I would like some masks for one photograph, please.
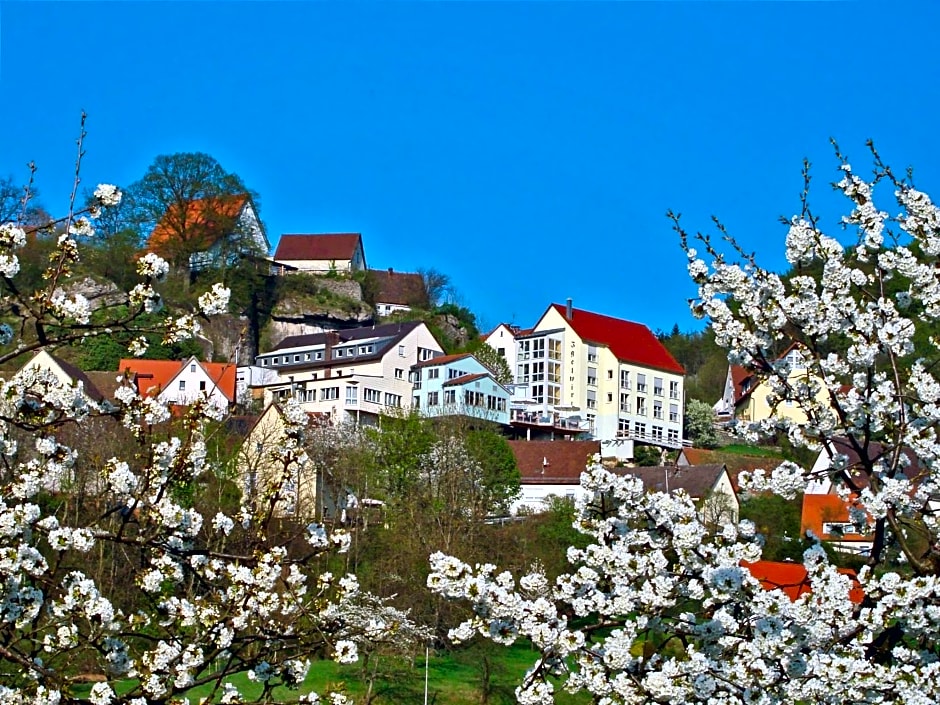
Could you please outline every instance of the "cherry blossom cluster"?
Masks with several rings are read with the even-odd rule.
[[[585,470],[575,526],[588,537],[586,549],[568,548],[569,572],[550,582],[538,569],[520,577],[439,553],[432,555],[428,586],[436,594],[470,603],[474,616],[450,633],[455,640],[484,637],[505,645],[525,638],[538,653],[516,694],[519,703],[548,705],[558,688],[585,693],[604,705],[632,703],[933,703],[940,697],[940,533],[935,504],[940,494],[940,383],[935,342],[918,346],[917,329],[940,319],[940,209],[906,180],[897,178],[873,149],[874,177],[863,180],[841,156],[835,188],[849,200],[849,213],[837,224],[838,236],[827,234],[805,200],[800,212],[786,223],[785,253],[792,270],[786,277],[767,270],[722,230],[729,254],[706,235],[689,236],[674,216],[698,293],[691,310],[708,320],[731,363],[745,366],[766,385],[770,408],[797,407],[803,416],[777,414],[758,422],[739,422],[737,431],[749,440],[786,435],[794,445],[828,453],[830,466],[821,478],[790,462],[743,476],[746,488],[794,497],[812,480],[831,480],[837,493],[852,504],[850,520],[867,526],[874,540],[867,566],[854,579],[837,569],[817,541],[803,555],[810,590],[793,599],[780,589],[765,589],[747,567],[761,558],[763,539],[746,520],[709,530],[694,502],[682,493],[646,492],[639,479],[603,468],[598,459]],[[791,366],[783,352],[798,349],[805,365]],[[901,213],[874,205],[887,192]],[[834,439],[848,445],[853,455],[838,450]]]
[[[404,613],[360,589],[355,577],[319,573],[315,555],[348,549],[350,535],[319,524],[291,524],[282,511],[297,478],[310,464],[304,446],[309,417],[290,403],[267,460],[275,469],[257,494],[235,511],[214,509],[204,514],[201,494],[210,481],[222,482],[225,474],[210,451],[209,430],[222,419],[218,408],[200,399],[178,414],[154,396],[140,395],[131,381],[121,377],[112,400],[93,401],[80,384],[65,383],[49,370],[24,365],[18,373],[0,381],[0,670],[0,703],[65,703],[78,701],[75,678],[89,671],[99,678],[85,698],[96,705],[182,700],[191,687],[211,685],[213,700],[234,704],[244,699],[228,678],[238,672],[263,685],[263,699],[277,686],[300,687],[312,660],[327,655],[345,664],[381,644],[423,641],[429,637]],[[94,311],[82,296],[68,292],[72,265],[80,260],[80,239],[93,234],[92,218],[121,201],[119,189],[104,184],[95,190],[93,207],[56,222],[57,239],[40,291],[21,290],[17,252],[29,242],[26,232],[16,224],[0,224],[0,276],[5,283],[0,332],[0,360],[23,362],[36,350],[120,330],[134,335],[131,352],[142,355],[153,332],[172,342],[193,336],[199,330],[199,318],[225,312],[230,292],[218,283],[199,298],[199,312],[166,319],[165,326],[137,325],[139,316],[159,311],[161,301],[155,286],[170,271],[166,262],[152,252],[137,260],[140,282],[128,292],[128,306]],[[133,439],[113,457],[90,458],[69,446],[66,437],[84,434],[89,423],[108,420]],[[308,695],[307,702],[346,703],[345,695],[334,693],[323,698]],[[121,588],[111,583],[111,573],[122,573]]]

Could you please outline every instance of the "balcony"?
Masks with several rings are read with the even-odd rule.
[[[511,409],[510,423],[566,431],[588,431],[587,422],[577,416],[565,418],[561,417],[557,412],[527,411],[519,409]]]
[[[629,439],[672,449],[679,449],[685,446],[691,446],[691,441],[676,438],[675,439],[659,434],[655,436],[651,433],[645,433],[639,434],[631,430],[618,430],[616,433],[616,439]]]

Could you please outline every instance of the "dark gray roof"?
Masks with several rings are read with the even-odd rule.
[[[711,464],[679,467],[673,466],[653,466],[616,469],[617,474],[628,475],[635,475],[641,480],[648,491],[666,491],[667,477],[669,490],[683,489],[693,498],[701,498],[707,495],[714,487],[725,468],[724,464]]]
[[[320,333],[291,336],[286,337],[273,348],[265,354],[291,348],[324,345],[326,341],[327,335],[335,335],[337,340],[336,345],[354,341],[372,338],[395,338],[402,337],[422,324],[422,321],[409,321],[383,324],[344,330],[339,330]]]

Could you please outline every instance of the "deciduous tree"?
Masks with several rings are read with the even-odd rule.
[[[940,491],[940,380],[936,375],[937,350],[915,358],[913,338],[921,322],[940,319],[940,209],[907,178],[898,178],[874,152],[874,176],[863,180],[841,155],[837,189],[848,199],[849,212],[841,224],[853,234],[851,249],[824,231],[805,197],[798,214],[787,222],[786,257],[795,268],[821,265],[822,277],[792,276],[786,282],[729,239],[730,254],[705,234],[692,239],[675,218],[692,277],[700,289],[692,310],[710,319],[718,344],[729,350],[730,359],[769,381],[774,399],[801,407],[806,422],[781,419],[738,425],[748,439],[784,432],[794,444],[828,452],[832,466],[825,472],[843,496],[855,495],[865,510],[850,513],[854,523],[872,518],[873,548],[856,582],[865,598],[852,597],[853,579],[838,570],[818,542],[801,555],[811,591],[793,600],[782,589],[766,589],[747,567],[762,557],[762,540],[749,519],[710,534],[688,496],[645,491],[639,479],[610,473],[598,462],[589,465],[582,481],[588,495],[579,507],[578,526],[592,543],[583,550],[569,549],[572,570],[551,584],[538,570],[516,579],[490,565],[472,566],[442,553],[433,556],[429,584],[436,593],[469,601],[476,615],[452,633],[461,640],[479,634],[507,644],[521,637],[529,639],[539,655],[517,692],[519,703],[551,703],[556,682],[571,691],[586,691],[598,703],[931,703],[940,698],[940,527],[932,502]],[[804,489],[810,473],[789,461],[769,472],[759,471],[741,481],[751,489],[792,497]],[[795,379],[775,352],[793,341],[803,345],[812,379]],[[835,452],[828,440],[845,437],[859,460]],[[874,205],[885,190],[895,198],[894,216]],[[903,564],[891,561],[894,547],[904,555]],[[906,285],[889,294],[899,279]]]

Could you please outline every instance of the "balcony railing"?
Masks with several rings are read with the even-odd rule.
[[[637,433],[631,430],[618,430],[616,434],[616,438],[621,439],[630,439],[673,449],[678,449],[684,446],[691,446],[691,441],[684,440],[678,438],[672,439],[667,435],[658,434],[655,436],[651,433]]]
[[[527,411],[519,409],[511,410],[510,422],[564,430],[583,431],[590,430],[585,420],[564,418],[555,412]]]

